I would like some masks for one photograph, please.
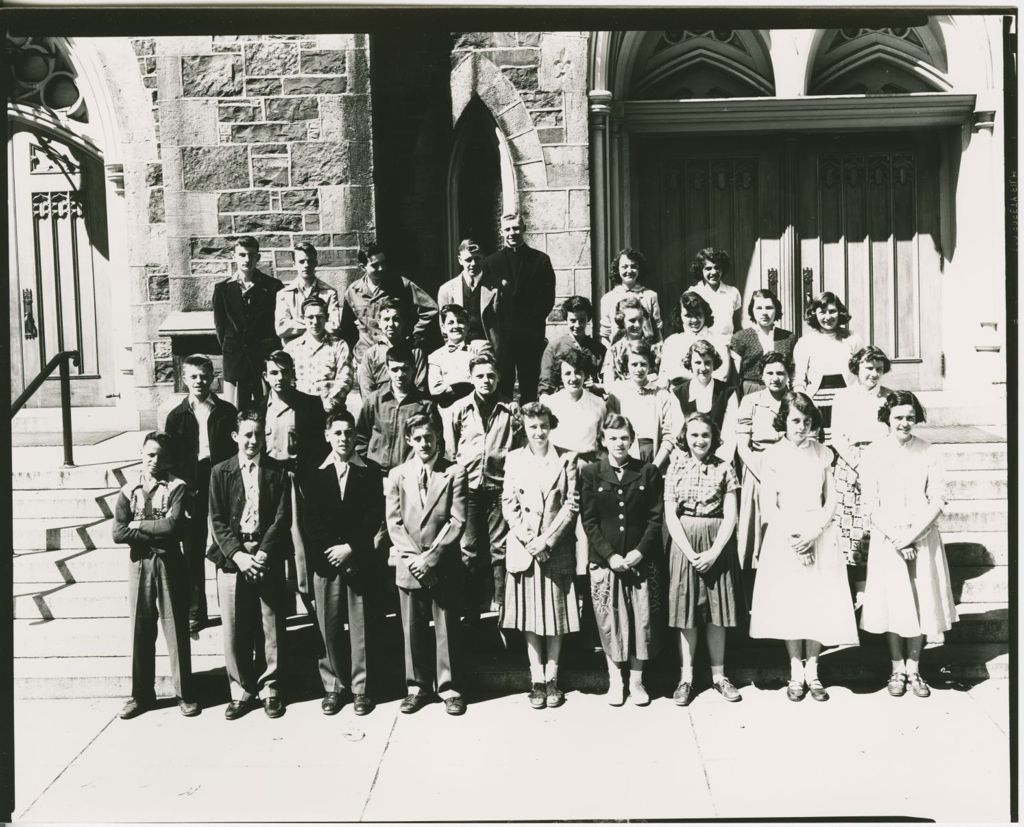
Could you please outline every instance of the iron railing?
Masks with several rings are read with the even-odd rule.
[[[81,364],[79,351],[72,350],[59,352],[51,358],[40,372],[26,387],[12,405],[11,414],[12,419],[52,373],[54,369],[59,367],[59,372],[64,458],[64,467],[74,467],[73,454],[70,388],[70,373],[69,362],[73,362],[77,367]]]

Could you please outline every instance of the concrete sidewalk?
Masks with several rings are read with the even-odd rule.
[[[233,723],[223,719],[223,704],[206,709],[198,719],[183,719],[172,704],[128,722],[117,719],[120,700],[16,700],[16,821],[379,821],[876,816],[913,816],[943,821],[992,822],[1009,820],[1008,681],[990,680],[965,691],[937,689],[928,700],[833,687],[830,703],[787,702],[783,690],[742,687],[743,702],[729,705],[707,689],[685,710],[660,697],[648,708],[609,708],[598,695],[570,692],[562,709],[534,712],[520,693],[472,703],[464,718],[450,718],[437,703],[410,717],[399,713],[397,700],[380,705],[369,717],[356,718],[348,706],[334,719],[322,716],[317,700],[292,703],[283,719],[271,720],[258,710]]]

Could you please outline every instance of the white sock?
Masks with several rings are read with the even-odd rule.
[[[693,667],[691,666],[689,667],[681,667],[681,682],[693,684]]]
[[[712,679],[714,684],[720,683],[724,678],[724,665],[714,666],[713,664],[711,668]]]
[[[545,677],[546,681],[557,681],[558,669],[557,663],[548,663],[545,668]]]
[[[892,662],[892,670],[893,674],[907,674],[906,666],[903,659],[893,659]]]
[[[642,686],[643,682],[642,680],[643,670],[641,669],[630,669],[629,672],[630,677],[629,680],[631,686]]]
[[[531,683],[545,683],[545,678],[544,669],[543,665],[530,665]]]
[[[818,680],[818,676],[817,661],[809,661],[805,664],[805,681],[808,683]]]
[[[800,657],[790,658],[791,672],[791,681],[803,683],[804,678],[804,673],[803,662]]]

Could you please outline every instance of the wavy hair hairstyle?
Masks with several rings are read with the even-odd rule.
[[[682,332],[686,330],[683,321],[683,315],[701,316],[704,320],[704,327],[711,328],[714,324],[714,315],[711,307],[705,299],[697,293],[687,289],[673,305],[671,321],[674,332]]]
[[[913,408],[917,425],[926,422],[926,413],[916,395],[909,391],[900,390],[891,392],[887,395],[884,402],[878,411],[878,421],[888,425],[890,424],[891,413],[892,409],[901,406],[908,405]]]
[[[817,310],[826,308],[830,305],[834,305],[838,311],[837,332],[842,339],[850,334],[849,325],[852,318],[846,306],[840,298],[833,291],[825,291],[816,298],[808,305],[805,315],[805,321],[813,329],[820,332],[821,328],[816,315]]]

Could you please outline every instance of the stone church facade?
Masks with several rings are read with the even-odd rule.
[[[745,295],[762,286],[776,289],[792,329],[808,299],[828,288],[848,298],[856,330],[895,357],[897,385],[926,391],[985,392],[1006,383],[1004,22],[996,16],[934,15],[907,29],[415,33],[86,38],[7,37],[12,79],[8,110],[12,388],[17,393],[58,349],[79,349],[84,359],[74,379],[74,403],[98,421],[147,428],[161,421],[176,394],[176,363],[192,351],[216,352],[211,307],[212,286],[230,273],[230,237],[253,234],[261,241],[263,269],[286,281],[293,277],[292,245],[310,241],[320,252],[319,276],[341,289],[358,274],[357,251],[366,240],[378,238],[395,264],[430,292],[455,273],[457,240],[470,234],[493,250],[501,213],[519,210],[527,221],[529,243],[549,253],[557,274],[557,295],[601,298],[614,251],[629,245],[646,251],[665,314],[684,286],[689,258],[708,243],[728,249],[735,261],[731,278]],[[552,333],[561,325],[557,307],[549,320]],[[32,404],[55,405],[45,391]]]

